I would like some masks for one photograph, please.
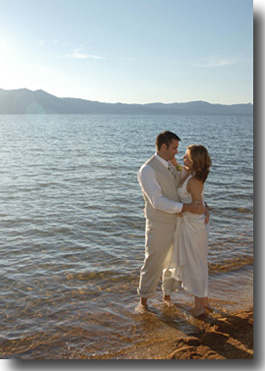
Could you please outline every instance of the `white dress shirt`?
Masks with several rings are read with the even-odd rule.
[[[138,181],[144,194],[145,194],[151,204],[155,209],[166,212],[171,214],[182,213],[183,203],[174,201],[167,198],[163,196],[161,188],[157,180],[155,171],[150,165],[144,164],[140,169],[138,173]],[[168,169],[168,161],[162,159],[156,152],[156,158]]]

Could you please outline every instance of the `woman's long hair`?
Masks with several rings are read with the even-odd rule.
[[[190,160],[193,161],[193,167],[195,174],[195,178],[203,182],[203,184],[206,180],[208,176],[212,162],[207,150],[204,146],[200,145],[189,145],[188,147]]]

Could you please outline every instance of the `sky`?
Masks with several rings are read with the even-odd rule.
[[[160,102],[167,103],[203,100],[212,103],[230,104],[245,103],[253,103],[253,0],[6,0],[0,0],[0,88],[7,90],[25,88],[32,90],[40,89],[59,97],[72,97],[103,102],[142,103]]]

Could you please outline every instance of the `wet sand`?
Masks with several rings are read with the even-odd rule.
[[[179,336],[157,340],[143,344],[139,347],[134,347],[129,348],[125,351],[110,354],[94,358],[101,359],[135,359],[142,360],[146,359],[169,360],[180,359],[184,360],[191,359],[248,359],[253,359],[253,309],[249,309],[227,314],[215,314],[212,318],[211,314],[202,319],[194,319],[197,325],[197,330],[188,335],[184,333]]]
[[[225,316],[221,316],[205,324],[205,327],[200,331],[192,336],[180,337],[176,342],[176,347],[168,356],[169,359],[253,359],[253,310],[249,310],[230,314]]]
[[[134,312],[138,301],[134,288],[137,282],[122,283],[112,288],[112,298],[116,293],[127,292],[126,301],[114,304],[109,301],[109,294],[107,290],[102,297],[94,297],[99,308],[97,313],[88,313],[85,317],[80,310],[80,318],[75,321],[74,311],[69,308],[61,325],[56,322],[54,327],[48,332],[38,330],[33,333],[25,333],[18,337],[16,333],[9,339],[1,339],[0,346],[0,358],[65,360],[70,359],[132,360],[208,359],[253,359],[253,272],[250,267],[231,272],[217,274],[210,277],[209,284],[211,294],[209,300],[213,310],[204,318],[197,319],[192,316],[193,296],[182,290],[173,294],[169,305],[162,300],[161,288],[158,288],[156,295],[148,304],[148,310],[143,313]],[[34,323],[35,319],[30,311],[28,320]],[[79,304],[80,309],[80,301],[73,300],[75,307]],[[89,302],[84,300],[84,306]]]
[[[252,270],[243,269],[243,270],[218,275],[210,279],[210,287],[213,294],[210,299],[212,310],[203,318],[194,318],[191,313],[193,305],[193,297],[184,292],[180,292],[173,297],[170,305],[163,304],[157,300],[151,300],[149,309],[139,317],[146,326],[146,334],[142,336],[142,343],[133,344],[125,349],[119,350],[91,358],[100,359],[158,359],[162,360],[179,359],[253,359],[253,293]],[[165,326],[160,326],[162,321]]]

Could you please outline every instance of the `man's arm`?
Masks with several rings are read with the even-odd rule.
[[[203,202],[202,197],[203,183],[196,179],[196,178],[193,177],[188,181],[187,186],[187,191],[191,194],[193,203],[186,205],[186,209],[182,211],[186,211],[197,214],[205,214],[205,206]]]
[[[205,209],[205,216],[206,214],[205,219],[205,224],[208,224],[209,223],[210,215],[208,204],[205,202],[204,201]]]
[[[182,212],[189,212],[195,214],[204,214],[205,212],[205,207],[203,203],[199,201],[194,201],[190,204],[183,204],[183,207]]]
[[[146,196],[153,207],[158,210],[166,212],[171,214],[182,213],[183,203],[174,201],[167,198],[162,194],[161,188],[156,178],[155,172],[151,166],[145,165],[138,171],[138,181],[141,187],[142,191]]]

